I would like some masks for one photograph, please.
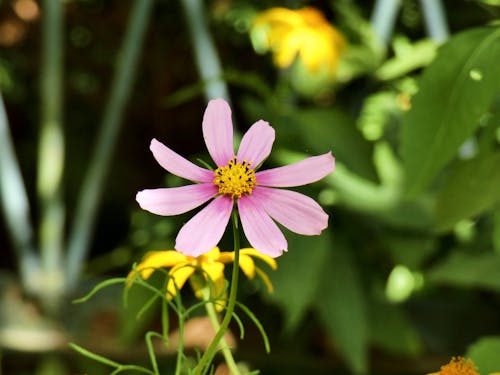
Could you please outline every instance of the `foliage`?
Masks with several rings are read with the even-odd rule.
[[[319,201],[330,217],[328,230],[318,237],[300,237],[285,231],[290,251],[277,259],[278,270],[270,274],[275,293],[269,294],[261,281],[243,281],[239,294],[243,319],[253,321],[237,353],[261,365],[263,373],[281,373],[290,361],[289,373],[395,373],[415,374],[434,370],[429,358],[462,355],[473,360],[482,375],[499,372],[500,238],[500,57],[499,1],[491,0],[445,2],[443,10],[452,31],[446,40],[429,37],[423,25],[428,20],[421,1],[402,1],[393,23],[387,12],[385,22],[395,27],[386,40],[379,35],[381,25],[370,3],[348,0],[329,2],[291,1],[291,7],[316,6],[348,41],[334,78],[311,74],[299,57],[289,66],[275,66],[271,55],[255,54],[250,37],[254,16],[274,6],[284,6],[283,2],[197,1],[196,18],[188,20],[187,2],[156,1],[154,17],[142,16],[143,28],[149,23],[149,35],[128,25],[126,19],[142,18],[130,3],[80,0],[62,3],[67,12],[65,76],[60,72],[66,97],[58,122],[68,150],[61,168],[60,184],[51,199],[46,200],[33,177],[38,167],[34,150],[42,144],[35,126],[38,121],[36,85],[31,82],[34,74],[46,75],[38,65],[37,23],[23,26],[27,39],[0,50],[0,86],[6,106],[5,121],[0,113],[1,132],[0,151],[8,155],[7,139],[13,138],[11,154],[0,159],[3,223],[1,245],[14,255],[1,259],[1,266],[11,272],[16,268],[26,299],[41,307],[40,316],[59,324],[75,343],[82,342],[79,332],[91,332],[83,311],[99,312],[99,303],[91,299],[73,315],[69,296],[86,294],[90,286],[82,276],[125,275],[146,251],[172,249],[175,234],[188,217],[158,218],[140,211],[132,200],[137,190],[146,186],[180,186],[179,179],[160,176],[146,149],[152,137],[169,141],[174,149],[188,151],[193,159],[207,160],[198,126],[206,100],[214,91],[230,98],[241,134],[245,126],[263,118],[275,128],[277,136],[272,157],[264,162],[267,169],[331,150],[336,159],[336,172],[321,182],[298,189]],[[161,316],[159,300],[177,306],[162,295],[152,302],[151,295],[131,291],[128,308],[119,312],[116,336],[125,353],[142,345],[139,337],[150,331],[150,327],[171,323]],[[47,201],[56,207],[63,199],[67,222],[59,222],[60,252],[55,273],[49,252],[44,255],[42,224]],[[114,350],[107,359],[77,345],[76,350],[119,371],[131,369]],[[176,360],[171,353],[154,362],[145,350],[140,367],[164,373]],[[252,328],[269,336],[271,354],[255,354]],[[12,322],[30,315],[26,313],[13,317],[6,303],[1,303],[0,330],[8,331]],[[1,277],[1,298],[12,302],[13,294]],[[110,373],[82,361],[87,373]],[[120,62],[109,95],[107,87],[116,63]],[[102,298],[114,303],[119,292],[111,290]],[[108,165],[115,145],[118,154],[112,167]],[[200,34],[209,52],[200,54]],[[12,13],[10,2],[5,0],[0,6]],[[118,127],[123,123],[122,137],[118,139]],[[81,185],[90,198],[82,198]],[[140,78],[134,83],[134,66]],[[225,236],[221,249],[231,242]],[[103,334],[89,342],[101,342]],[[244,305],[256,312],[257,320]],[[206,62],[213,70],[202,69]]]

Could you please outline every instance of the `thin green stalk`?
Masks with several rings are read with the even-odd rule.
[[[2,95],[0,94],[0,203],[9,236],[13,245],[13,248],[16,253],[21,281],[24,289],[29,292],[33,292],[38,285],[37,276],[39,268],[39,262],[34,247],[32,226],[30,222],[30,209],[28,197],[18,162],[15,153],[11,135],[9,129],[8,120]]]
[[[371,22],[375,34],[379,39],[379,40],[385,44],[389,42],[392,34],[396,19],[397,14],[401,4],[401,0],[377,0],[372,13]]]
[[[225,359],[228,367],[230,371],[231,375],[240,375],[240,372],[235,361],[230,348],[227,342],[223,336],[220,341],[220,348]],[[205,308],[214,329],[216,331],[220,330],[220,325],[217,313],[214,306],[213,302],[208,302],[205,304]]]
[[[179,292],[177,289],[175,298],[176,300],[178,311],[178,319],[179,317],[178,326],[178,336],[177,351],[176,366],[175,375],[182,375],[182,365],[184,354],[184,346],[185,324],[185,316],[186,318],[185,312],[183,308],[182,302],[180,298]]]
[[[154,0],[132,1],[133,6],[130,16],[129,22],[117,60],[117,66],[112,81],[112,85],[109,99],[107,103],[97,139],[97,145],[83,182],[80,196],[77,203],[75,218],[69,239],[68,248],[68,256],[66,268],[69,290],[75,288],[80,276],[84,262],[89,250],[92,231],[94,227],[97,209],[101,197],[106,176],[108,172],[122,122],[125,106],[129,99],[137,68],[140,51],[144,41],[146,30],[153,6]]]
[[[180,0],[183,7],[189,32],[194,50],[195,59],[200,76],[205,85],[204,91],[206,100],[217,98],[223,98],[229,101],[229,94],[226,84],[222,79],[222,71],[220,61],[216,51],[216,48],[206,21],[205,16],[207,13],[204,7],[203,0]]]
[[[434,40],[438,42],[443,42],[447,40],[449,36],[449,31],[444,10],[443,5],[441,0],[420,0],[424,16],[426,26],[429,36]]]
[[[64,153],[65,143],[62,124],[63,94],[62,90],[63,74],[63,31],[64,27],[63,12],[63,3],[59,0],[44,0],[42,4],[44,12],[42,24],[41,97],[41,119],[39,140],[38,157],[37,191],[40,207],[40,218],[39,237],[42,267],[44,274],[43,293],[50,299],[58,298],[61,291],[63,273],[62,268],[65,210],[63,199],[62,186],[65,152]]]
[[[214,338],[200,360],[194,371],[194,375],[200,375],[206,371],[216,352],[219,344],[221,340],[227,331],[233,314],[237,296],[239,269],[239,255],[240,245],[238,225],[238,216],[236,211],[234,211],[232,219],[233,225],[233,241],[235,257],[234,258],[230,290],[230,292],[225,314],[218,330]]]

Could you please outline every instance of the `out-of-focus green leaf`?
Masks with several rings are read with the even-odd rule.
[[[436,242],[434,238],[420,233],[389,233],[391,232],[385,234],[384,238],[386,247],[390,253],[391,259],[394,264],[400,264],[412,269],[416,269],[420,268],[422,264],[429,256],[433,254],[436,249]]]
[[[400,305],[385,303],[378,301],[374,301],[369,305],[370,327],[370,341],[376,346],[391,353],[399,355],[416,355],[420,353],[422,348],[422,344],[417,331],[412,325]]]
[[[366,178],[372,179],[376,179],[372,164],[372,148],[370,144],[364,140],[357,128],[353,118],[344,112],[336,108],[321,109],[320,107],[313,109],[297,109],[291,116],[295,123],[301,139],[304,145],[315,153],[322,153],[331,150],[338,161],[343,163],[352,171]]]
[[[470,253],[454,252],[440,263],[430,269],[427,275],[429,281],[438,283],[442,283],[459,287],[474,288],[472,287],[491,289],[496,291],[500,291],[500,255],[494,252],[480,253]]]
[[[398,78],[418,68],[427,66],[434,58],[436,54],[437,44],[430,40],[422,40],[412,45],[407,39],[398,38],[394,43],[395,57],[385,62],[375,73],[376,77],[381,80],[390,80]]]
[[[412,100],[412,108],[403,119],[402,152],[407,179],[407,189],[409,194],[417,194],[423,190],[443,166],[453,158],[459,147],[474,131],[478,125],[480,118],[490,106],[494,97],[500,89],[500,70],[497,65],[500,60],[500,27],[486,27],[468,31],[458,34],[442,47],[435,61],[425,70],[419,84],[419,91]]]
[[[489,336],[487,337],[483,337],[469,347],[465,355],[466,358],[470,358],[478,368],[480,374],[485,374],[500,373],[500,336]]]
[[[289,243],[289,252],[280,257],[277,270],[268,274],[275,288],[274,293],[270,294],[269,298],[280,305],[285,315],[285,331],[290,331],[296,328],[306,312],[311,306],[317,295],[317,291],[320,286],[321,281],[318,275],[325,261],[328,252],[331,251],[331,240],[328,232],[324,232],[320,237],[307,237],[294,235],[290,234],[287,238]]]
[[[494,204],[500,200],[500,151],[483,157],[461,162],[458,163],[445,182],[437,197],[436,210],[437,230],[449,230],[458,220],[469,218],[478,214],[490,208]]]
[[[500,209],[496,210],[493,216],[493,241],[492,239],[494,249],[496,253],[500,254]]]
[[[353,373],[362,374],[367,373],[367,344],[369,335],[367,317],[367,309],[365,303],[365,298],[357,266],[354,262],[349,248],[336,236],[323,268],[322,283],[322,288],[318,290],[316,308],[331,339]]]

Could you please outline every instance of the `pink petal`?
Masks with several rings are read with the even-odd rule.
[[[203,117],[203,134],[207,148],[212,158],[217,165],[218,166],[224,166],[234,157],[233,134],[233,127],[231,117],[231,110],[227,102],[222,99],[216,99],[209,102]]]
[[[270,154],[275,137],[275,131],[267,122],[260,120],[252,125],[244,135],[240,144],[237,157],[238,162],[246,161],[252,163],[252,168],[255,168],[265,160]]]
[[[194,256],[195,257],[207,252],[214,248],[218,243],[222,237],[231,215],[233,204],[233,200],[226,196],[219,196],[188,221],[181,229],[177,235],[175,249],[186,255]]]
[[[328,216],[323,210],[318,203],[309,197],[300,193],[288,190],[269,188],[257,186],[253,191],[252,196],[259,200],[267,213],[275,220],[293,232],[305,235],[318,235],[328,226]]]
[[[136,199],[142,209],[146,210],[155,214],[167,216],[176,215],[189,211],[201,205],[217,194],[218,190],[217,186],[212,183],[206,183],[202,184],[196,184],[172,188],[164,188],[143,190],[137,193]]]
[[[197,182],[211,182],[214,178],[214,172],[200,167],[194,164],[155,139],[151,141],[150,149],[158,163],[169,172],[180,177]]]
[[[307,158],[301,161],[285,166],[266,170],[256,173],[257,185],[276,187],[287,187],[303,185],[318,181],[330,173],[335,169],[335,160],[330,152],[325,154]]]
[[[281,255],[283,251],[287,251],[287,242],[282,232],[265,211],[260,201],[254,198],[253,194],[249,196],[242,196],[238,201],[238,208],[244,232],[250,244],[259,252],[272,257],[277,257]]]

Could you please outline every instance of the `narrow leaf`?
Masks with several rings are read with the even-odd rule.
[[[318,237],[308,237],[292,235],[288,236],[290,252],[280,258],[278,269],[270,274],[270,278],[275,288],[274,293],[270,294],[269,298],[280,305],[285,314],[285,331],[291,331],[296,328],[307,311],[312,305],[315,299],[316,293],[322,283],[317,276],[323,265],[331,245],[330,238],[327,232]]]
[[[367,347],[369,334],[365,299],[357,267],[353,260],[348,247],[337,236],[332,248],[328,253],[328,258],[324,265],[322,281],[322,287],[317,296],[316,308],[329,335],[340,353],[353,373],[362,374],[367,373],[368,358]]]

